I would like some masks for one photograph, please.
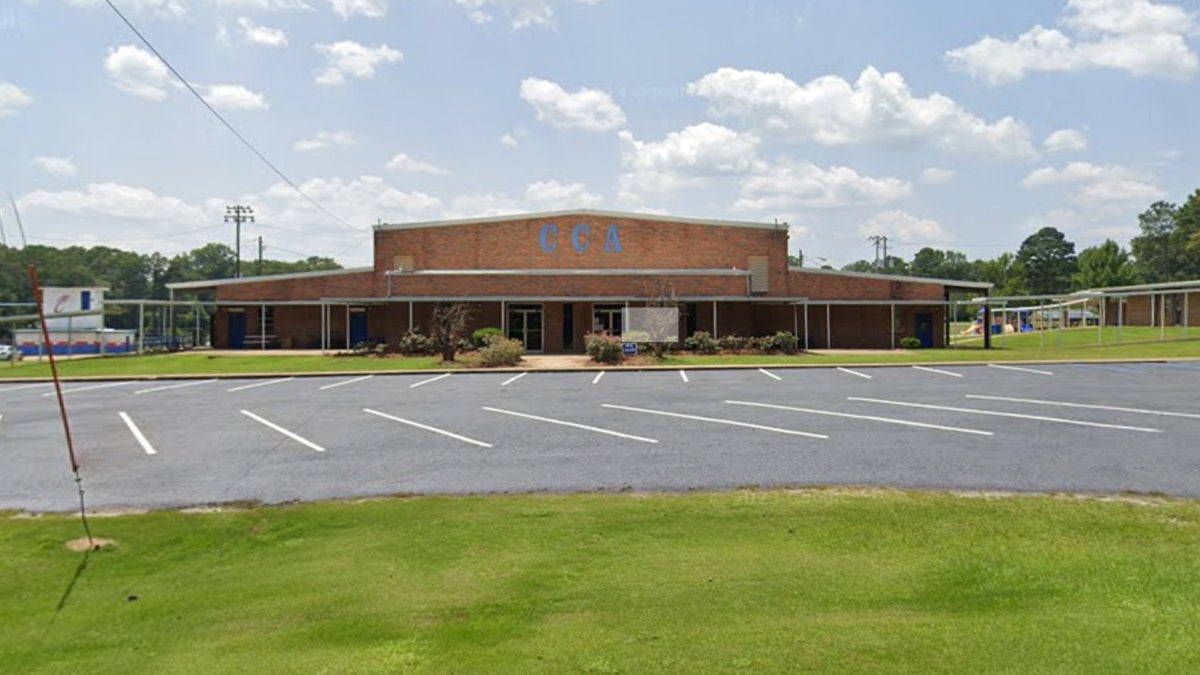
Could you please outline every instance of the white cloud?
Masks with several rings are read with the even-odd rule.
[[[936,93],[924,98],[914,96],[900,73],[882,73],[868,66],[853,83],[836,76],[824,76],[801,85],[781,74],[725,67],[713,72],[688,85],[687,92],[709,100],[712,115],[741,119],[763,133],[830,146],[872,145],[876,146],[929,144],[951,154],[1005,158],[1036,156],[1027,127],[1010,116],[991,122],[970,113],[949,97]]]
[[[517,138],[513,134],[507,133],[501,136],[499,140],[501,144],[506,146],[516,148],[519,144]]]
[[[535,27],[552,27],[556,25],[556,7],[570,4],[585,5],[597,4],[602,0],[455,0],[456,4],[468,11],[467,18],[477,24],[486,24],[494,19],[492,12],[497,10],[504,13],[509,20],[514,31]]]
[[[798,207],[817,208],[830,208],[882,204],[900,200],[912,195],[911,183],[894,178],[874,178],[860,175],[852,168],[836,166],[825,169],[810,163],[793,161],[785,158],[774,165],[761,168],[756,174],[742,179],[741,195],[733,207],[738,210],[755,211],[779,211]]]
[[[1106,68],[1124,71],[1136,76],[1157,76],[1183,79],[1190,78],[1200,65],[1197,57],[1184,38],[1194,34],[1196,27],[1195,15],[1176,5],[1154,3],[1149,0],[1069,0],[1060,23],[1074,34],[1036,25],[1012,41],[988,36],[971,45],[946,52],[945,56],[951,68],[994,84],[1013,83],[1031,72],[1072,72],[1093,68]]]
[[[389,6],[388,0],[328,0],[334,12],[344,19],[348,19],[356,15],[372,18],[381,18],[386,16]]]
[[[357,138],[352,132],[343,130],[329,132],[324,130],[317,132],[313,138],[299,140],[293,143],[293,149],[304,152],[325,149],[335,147],[347,147],[357,144]]]
[[[284,30],[258,25],[247,17],[238,17],[237,23],[242,32],[243,38],[250,43],[273,47],[283,47],[288,45],[288,39]]]
[[[1060,168],[1052,167],[1045,167],[1034,170],[1022,180],[1022,187],[1031,188],[1070,183],[1133,179],[1139,176],[1137,172],[1121,165],[1098,165],[1086,162],[1071,162]]]
[[[537,78],[526,78],[520,83],[520,97],[534,107],[538,120],[560,128],[578,128],[593,131],[607,131],[620,128],[626,123],[625,114],[608,93],[599,90],[582,88],[573,93],[568,93],[557,83]]]
[[[451,175],[451,171],[433,164],[417,160],[410,157],[407,154],[401,153],[396,155],[390,160],[386,166],[389,170],[425,173],[433,175],[446,176]]]
[[[618,178],[619,201],[636,206],[647,196],[663,197],[681,189],[702,186],[708,177],[745,173],[762,162],[756,157],[760,140],[756,136],[706,122],[667,134],[662,141],[639,141],[627,130],[618,134],[621,146],[622,165],[628,170]]]
[[[404,192],[390,185],[381,177],[364,175],[347,181],[339,177],[311,179],[300,184],[301,189],[326,208],[352,224],[373,224],[379,219],[389,223],[442,218],[446,207],[439,198],[422,192]],[[262,196],[261,206],[255,208],[260,221],[284,223],[299,229],[317,225],[328,225],[329,218],[285,183],[276,183],[268,188]]]
[[[942,184],[950,182],[956,175],[955,171],[936,167],[927,167],[920,173],[920,182],[927,184]]]
[[[210,85],[203,88],[208,91],[203,96],[204,100],[218,110],[231,111],[267,110],[269,106],[264,96],[239,85]]]
[[[1052,167],[1043,167],[1032,172],[1023,179],[1021,186],[1027,188],[1035,188],[1059,185],[1078,185],[1076,189],[1066,197],[1068,201],[1079,205],[1090,206],[1107,203],[1128,202],[1146,203],[1165,197],[1167,193],[1152,183],[1152,178],[1143,172],[1119,165],[1098,165],[1085,162],[1071,162],[1060,168]]]
[[[1050,152],[1075,151],[1081,151],[1086,149],[1088,143],[1086,135],[1081,131],[1073,129],[1061,129],[1050,133],[1043,142],[1043,147]]]
[[[71,159],[66,157],[44,156],[38,156],[33,158],[33,162],[43,171],[48,174],[61,177],[67,177],[74,176],[77,172],[77,168]]]
[[[0,118],[15,115],[22,109],[27,106],[32,102],[32,97],[30,96],[14,84],[7,82],[0,82]]]
[[[122,9],[136,13],[149,15],[161,18],[177,19],[187,15],[187,3],[183,0],[129,0],[121,5]],[[103,0],[69,0],[72,6],[93,8],[98,7],[104,7]]]
[[[120,90],[133,95],[150,100],[164,100],[168,94],[167,88],[171,82],[171,75],[165,65],[156,57],[149,52],[134,45],[123,45],[110,50],[104,64],[111,82]]]
[[[341,85],[347,76],[362,79],[373,79],[377,68],[381,65],[402,61],[403,57],[402,53],[389,47],[385,44],[372,48],[353,41],[340,41],[335,43],[315,45],[315,49],[325,56],[328,64],[326,68],[317,73],[315,80],[320,85]]]
[[[201,4],[185,0],[123,0],[119,5],[124,11],[166,19],[179,19],[187,16],[189,4]],[[214,5],[220,9],[248,11],[283,11],[312,9],[304,0],[207,0],[207,4]],[[107,9],[103,0],[69,0],[70,5],[78,7]]]
[[[941,225],[934,220],[919,218],[901,210],[894,210],[875,215],[866,222],[859,226],[859,234],[866,236],[883,235],[897,242],[909,244],[933,244],[947,241],[949,237]]]
[[[33,210],[40,209],[62,214],[89,218],[104,217],[147,224],[201,225],[207,220],[203,210],[178,198],[158,195],[150,189],[110,182],[88,184],[83,191],[53,191],[38,190],[25,195],[18,200],[19,208]]]
[[[589,192],[583,183],[577,182],[564,184],[554,180],[534,182],[528,185],[525,192],[525,198],[538,210],[550,210],[580,208],[588,208],[598,206],[603,202],[602,198]]]

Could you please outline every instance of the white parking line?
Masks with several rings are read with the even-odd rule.
[[[135,395],[182,388],[211,383],[218,381],[215,379],[207,379],[209,380],[195,381],[191,381],[175,384],[134,391]]]
[[[1153,433],[1160,433],[1159,429],[1098,423],[1077,420],[984,410],[969,408],[963,408],[868,398],[852,397],[847,397],[847,400],[898,406],[966,413],[1005,417],[1100,428]]]
[[[123,386],[127,386],[132,384],[135,382],[118,382],[114,383],[110,383],[87,386],[71,389],[65,389],[61,392],[65,394],[88,391],[97,389],[108,388]],[[54,396],[56,392],[48,392],[41,395],[44,397]]]
[[[0,393],[15,391],[39,387],[52,386],[53,382],[40,382],[38,383],[34,383],[21,385],[0,389]]]
[[[446,436],[471,444],[486,448],[494,447],[491,444],[473,439],[448,431],[377,411],[369,408],[363,408],[364,412],[394,421]]]
[[[124,422],[145,453],[149,455],[157,455],[156,451],[142,432],[126,412],[118,412],[119,416]]]
[[[293,377],[289,377],[287,378],[283,378],[257,382],[228,389],[227,392],[235,392],[282,383],[296,379]]]
[[[522,378],[528,374],[526,371],[509,378],[500,384],[501,386],[505,386]]]
[[[451,373],[446,373],[424,380],[411,384],[409,388],[415,388],[433,382],[446,378],[450,377]]]
[[[924,428],[961,433],[986,436],[993,436],[994,432],[924,423],[906,420],[865,415],[861,415],[772,404],[726,400],[726,404],[756,407],[839,417],[852,419],[872,421]]]
[[[304,445],[318,452],[324,452],[325,448],[310,441],[264,418],[246,410],[240,410],[242,414]]]
[[[596,375],[592,381],[593,385],[597,384],[604,375],[606,371],[601,371]]]
[[[967,398],[1053,406],[1114,411],[1142,414],[1196,419],[1200,419],[1200,414],[1185,413],[1168,411],[1163,411],[1093,404],[1087,404],[1067,402],[981,395],[966,395]]]
[[[1013,366],[994,364],[988,364],[988,367],[992,368],[1008,370],[1027,373],[1049,376],[1054,376],[1053,372],[1049,371],[1024,367]]]
[[[659,443],[656,439],[637,436],[577,423],[554,419],[523,413],[484,406],[483,409],[492,412],[570,427],[581,429],[628,439],[651,443]]]
[[[852,375],[869,380],[873,378],[871,375],[842,367],[838,367],[837,370]]]
[[[912,368],[937,374],[961,378],[964,376],[960,373],[934,368],[914,365]]]
[[[689,379],[685,371],[681,369],[680,371],[679,369],[679,374],[684,383],[689,383]]]
[[[772,378],[777,381],[781,381],[782,378],[762,368],[757,369],[759,372]]]
[[[602,404],[602,407],[613,409],[672,417],[730,425],[792,435],[821,439],[828,439],[826,435],[790,430],[719,418],[714,418],[664,411],[609,404]]]
[[[373,374],[354,378],[337,382],[319,387],[319,390],[325,390],[367,380],[373,378]]]

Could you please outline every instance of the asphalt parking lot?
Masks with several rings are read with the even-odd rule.
[[[1114,492],[1131,491],[1200,498],[1200,363],[1138,363],[983,366],[483,373],[71,383],[64,385],[89,507],[168,507],[247,500],[276,502],[405,493],[717,489],[754,485],[861,485],[978,490]],[[0,509],[71,510],[77,501],[51,385],[0,383]]]

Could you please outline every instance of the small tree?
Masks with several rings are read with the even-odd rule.
[[[453,361],[472,314],[472,309],[470,303],[460,302],[443,302],[436,305],[430,323],[430,337],[436,341],[439,346],[443,361]]]

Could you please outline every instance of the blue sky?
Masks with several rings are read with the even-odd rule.
[[[960,250],[977,259],[1016,249],[1024,237],[1046,224],[1060,228],[1080,249],[1111,237],[1124,244],[1137,233],[1136,215],[1157,199],[1180,202],[1200,185],[1199,3],[1108,0],[961,2],[950,0],[882,0],[709,2],[608,0],[114,0],[173,66],[255,146],[336,220],[296,193],[221,126],[154,58],[102,0],[10,0],[0,10],[0,189],[16,196],[31,243],[106,245],[172,254],[212,241],[234,244],[233,227],[221,221],[226,204],[253,206],[258,221],[242,228],[244,253],[262,235],[269,257],[333,256],[347,266],[370,263],[372,224],[574,208],[644,211],[682,216],[790,223],[792,251],[803,250],[810,264],[842,265],[874,254],[868,235],[886,234],[895,253],[907,258],[924,245]],[[0,211],[11,244],[16,230],[7,198]]]

